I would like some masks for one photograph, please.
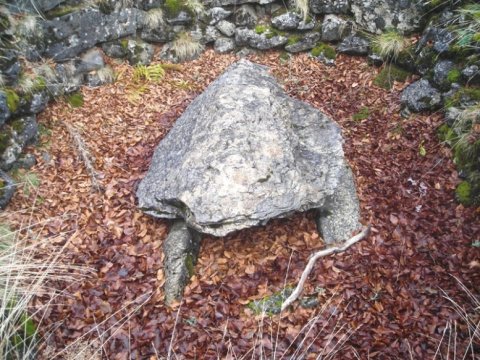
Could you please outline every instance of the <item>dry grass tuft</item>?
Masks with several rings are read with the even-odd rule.
[[[192,37],[188,32],[181,32],[178,36],[172,43],[172,49],[180,61],[186,61],[192,59],[201,54],[204,49],[204,45],[203,45]]]
[[[164,14],[162,9],[161,8],[157,8],[151,10],[146,13],[144,21],[144,25],[149,29],[152,30],[157,28],[163,25],[164,23]]]

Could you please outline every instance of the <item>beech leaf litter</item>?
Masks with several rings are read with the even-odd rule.
[[[162,243],[168,233],[168,222],[151,218],[136,208],[135,189],[147,170],[155,147],[189,103],[236,59],[234,55],[218,55],[209,49],[197,60],[167,70],[161,81],[136,83],[132,66],[106,59],[119,75],[115,84],[83,89],[84,105],[74,109],[62,98],[50,104],[38,119],[44,131],[37,146],[29,149],[39,162],[31,171],[40,181],[34,192],[21,187],[1,219],[19,228],[31,216],[34,223],[42,224],[38,237],[54,237],[55,245],[68,244],[67,262],[95,270],[91,276],[72,283],[51,283],[63,291],[42,314],[44,359],[48,350],[65,359],[69,351],[78,354],[94,347],[97,358],[118,359],[239,359],[243,358],[294,359],[438,359],[466,353],[469,360],[480,354],[480,345],[472,333],[478,331],[479,313],[472,299],[479,299],[480,261],[480,233],[479,210],[455,203],[454,190],[459,181],[449,148],[437,140],[436,129],[442,124],[442,113],[412,115],[407,119],[400,117],[399,93],[406,84],[396,83],[390,92],[375,86],[373,80],[380,69],[368,66],[365,59],[338,55],[335,67],[328,67],[305,54],[282,60],[279,52],[249,55],[249,60],[269,66],[289,94],[320,109],[341,125],[345,140],[344,149],[356,179],[364,224],[372,224],[371,235],[344,253],[319,259],[306,284],[301,299],[281,314],[258,314],[248,306],[296,285],[310,254],[324,247],[315,226],[313,213],[309,212],[270,221],[266,226],[239,231],[224,238],[205,237],[194,273],[181,302],[169,308],[164,304],[162,289],[164,281]],[[71,133],[81,136],[102,191],[95,191],[91,177]],[[44,304],[50,300],[40,294],[35,303]],[[89,345],[78,351],[78,339]]]

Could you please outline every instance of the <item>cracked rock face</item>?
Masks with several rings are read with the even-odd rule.
[[[149,171],[138,187],[137,194],[140,208],[154,216],[164,218],[184,218],[188,226],[201,232],[219,236],[223,236],[233,231],[265,223],[272,218],[285,216],[293,212],[317,208],[331,216],[322,226],[330,236],[326,241],[335,241],[348,237],[358,224],[358,203],[351,173],[344,159],[340,127],[321,112],[303,102],[288,97],[280,86],[264,67],[240,59],[193,101],[168,134],[156,148]],[[328,232],[328,224],[335,224],[335,228]]]

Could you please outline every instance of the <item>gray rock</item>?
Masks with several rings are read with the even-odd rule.
[[[6,144],[5,150],[1,153],[0,158],[0,169],[4,171],[10,170],[19,157],[22,151],[22,146],[16,142],[15,136],[10,136],[8,140],[6,140]]]
[[[433,84],[437,86],[440,90],[448,90],[451,84],[448,80],[448,75],[451,70],[454,69],[455,65],[452,61],[446,60],[441,60],[435,64],[433,71]]]
[[[284,36],[274,36],[268,39],[265,34],[257,34],[254,30],[246,29],[236,29],[235,40],[238,46],[243,46],[247,45],[255,49],[264,50],[270,49],[284,45],[288,42],[288,38]]]
[[[248,47],[243,47],[243,48],[236,52],[236,56],[240,58],[245,58],[248,56],[258,53],[258,51]]]
[[[298,14],[294,12],[287,12],[283,14],[276,17],[272,18],[271,23],[272,21],[272,26],[278,29],[283,30],[296,30],[302,20],[302,17]]]
[[[243,5],[235,12],[234,17],[234,21],[236,26],[241,27],[245,27],[252,28],[257,24],[258,18],[258,17],[255,10],[252,6],[248,5]]]
[[[76,68],[76,74],[81,74],[89,72],[95,70],[97,70],[105,66],[105,61],[104,63],[103,57],[101,53],[98,49],[94,48],[89,50],[80,57],[80,61]]]
[[[188,225],[202,233],[223,236],[233,231],[266,223],[271,218],[286,216],[292,212],[318,208],[330,211],[330,218],[324,224],[334,224],[335,228],[329,229],[324,226],[325,241],[330,242],[346,238],[357,228],[358,218],[347,219],[358,205],[352,185],[351,173],[347,171],[342,148],[341,130],[336,124],[321,112],[305,103],[288,97],[265,67],[242,60],[232,66],[191,103],[156,149],[148,172],[138,187],[137,194],[140,208],[154,216],[166,218],[184,218]],[[345,213],[340,209],[331,210],[332,203],[347,208]],[[347,193],[355,204],[346,204],[348,198]],[[341,238],[332,238],[330,233]]]
[[[27,170],[32,168],[37,162],[35,156],[32,154],[24,154],[20,156],[16,163],[16,167],[17,166],[20,168],[27,169]]]
[[[113,40],[135,34],[137,29],[137,18],[139,10],[135,9],[127,9],[107,15],[102,13],[98,10],[90,8],[76,12],[48,21],[42,22],[45,34],[49,34],[46,39],[46,44],[45,55],[57,61],[62,61],[74,58],[79,54],[93,47],[97,44]]]
[[[277,0],[207,0],[205,2],[208,8],[209,7],[220,7],[237,6],[242,4],[246,4],[248,3],[264,5],[272,3],[276,1]]]
[[[302,20],[299,24],[297,28],[297,30],[304,31],[306,31],[314,29],[316,25],[316,21],[313,19],[308,19],[305,21]]]
[[[235,33],[235,30],[236,28],[234,24],[230,22],[225,20],[222,20],[217,23],[216,28],[224,35],[228,37],[232,37]]]
[[[142,0],[141,3],[141,8],[146,11],[157,8],[161,7],[164,3],[164,0]]]
[[[207,19],[206,22],[210,25],[216,25],[218,22],[227,18],[232,14],[232,12],[224,9],[221,7],[216,7],[209,9],[206,11],[206,15]]]
[[[358,229],[361,225],[359,222],[360,216],[360,209],[357,197],[353,175],[349,167],[346,165],[338,170],[340,179],[339,182],[341,185],[335,192],[335,193],[320,210],[316,219],[318,231],[327,243],[329,238],[336,241],[341,240],[347,240],[351,235],[354,229]]]
[[[175,221],[171,227],[168,235],[163,245],[163,249],[165,256],[164,264],[165,276],[165,283],[164,287],[165,297],[165,301],[168,305],[180,299],[183,295],[184,289],[192,275],[194,265],[197,263],[201,240],[199,234],[192,230],[188,229],[184,221]]]
[[[356,34],[353,34],[348,36],[339,44],[337,48],[337,52],[344,53],[349,55],[364,56],[368,54],[370,47],[370,42],[366,39]]]
[[[424,111],[433,110],[441,106],[441,95],[439,91],[430,85],[429,81],[425,79],[421,79],[411,84],[403,90],[401,97],[401,102],[408,107],[411,111],[418,112]]]
[[[315,14],[345,14],[349,12],[350,6],[349,0],[310,0],[310,7],[311,11]]]
[[[452,127],[457,120],[458,120],[462,113],[462,110],[459,109],[455,107],[449,107],[451,108],[447,108],[445,112],[445,122],[446,122],[448,126]]]
[[[429,42],[433,43],[433,48],[438,54],[442,54],[448,52],[452,44],[455,40],[455,34],[446,28],[442,28],[433,26],[425,29],[417,45],[416,49],[416,53],[419,53],[424,46]]]
[[[325,15],[322,25],[322,41],[334,42],[342,40],[346,36],[347,36],[350,31],[351,27],[347,21],[335,15]]]
[[[4,209],[8,204],[15,193],[16,187],[14,180],[3,171],[0,170],[0,209]]]
[[[18,59],[17,52],[11,49],[7,49],[4,47],[0,47],[0,67],[3,79],[5,83],[4,86],[11,86],[15,85],[19,77],[21,70],[21,65]]]
[[[141,39],[147,42],[160,43],[165,43],[173,40],[175,36],[175,33],[172,26],[171,26],[166,23],[164,23],[159,26],[153,29],[147,27],[143,29],[140,34]]]
[[[38,137],[38,124],[36,120],[36,115],[29,115],[31,116],[26,116],[19,118],[15,120],[15,124],[13,135],[16,143],[19,144],[23,151],[24,147],[37,141]]]
[[[150,64],[153,58],[154,53],[154,49],[152,45],[145,42],[140,41],[136,40],[128,40],[127,47],[127,58],[131,66],[132,65],[146,65]]]
[[[384,30],[390,28],[395,28],[401,32],[408,33],[418,30],[422,27],[423,23],[427,16],[425,2],[416,0],[351,0],[351,10],[355,18],[355,22],[366,30],[373,33],[380,33]]]
[[[192,17],[188,12],[184,11],[180,11],[174,18],[169,18],[166,20],[168,24],[172,26],[181,25],[188,25],[192,23],[193,19]]]
[[[11,116],[11,112],[7,104],[7,97],[6,93],[2,90],[0,90],[0,126],[1,128],[10,117]]]
[[[229,38],[221,37],[216,40],[214,44],[214,50],[219,53],[225,53],[232,52],[236,47],[235,41],[233,39]]]
[[[113,58],[125,58],[127,54],[126,44],[127,40],[128,39],[122,39],[120,40],[103,43],[101,46],[106,55]],[[142,35],[142,40],[143,38],[146,42],[147,41],[149,40],[145,40]]]
[[[379,67],[380,66],[384,63],[383,57],[380,56],[380,55],[372,53],[373,54],[369,54],[367,58],[369,64]]]
[[[201,42],[204,44],[206,44],[214,42],[219,38],[222,37],[221,33],[218,31],[216,27],[212,26],[208,26],[205,28],[205,32],[203,34]]]
[[[465,78],[466,82],[472,85],[479,85],[480,83],[480,68],[478,65],[474,64],[472,65],[466,66],[462,71],[462,76]]]
[[[39,91],[41,92],[34,93],[31,98],[28,109],[27,113],[32,114],[37,114],[45,110],[47,104],[50,99],[50,97],[47,91]]]
[[[83,74],[75,74],[76,70],[74,65],[70,62],[66,62],[64,63],[58,64],[55,66],[55,70],[57,77],[56,81],[47,84],[48,91],[52,94],[53,97],[74,92],[79,90],[83,82]]]
[[[10,10],[15,13],[20,13],[27,12],[36,15],[40,12],[45,12],[53,9],[59,5],[68,1],[66,0],[46,0],[24,1],[11,0],[7,2],[12,2],[14,6],[9,6]]]
[[[298,42],[297,42],[293,44],[290,44],[285,47],[285,50],[291,53],[295,53],[305,51],[314,48],[319,41],[320,39],[320,34],[317,32],[313,32],[305,34]]]

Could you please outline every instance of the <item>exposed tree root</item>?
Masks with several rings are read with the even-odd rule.
[[[367,237],[370,231],[370,225],[363,229],[360,233],[356,235],[342,243],[336,243],[337,245],[330,246],[313,254],[310,258],[302,274],[299,282],[297,286],[290,296],[284,301],[281,307],[281,311],[283,311],[289,306],[298,298],[302,291],[305,283],[317,260],[321,257],[327,256],[333,254],[339,253],[344,251],[357,242]]]

